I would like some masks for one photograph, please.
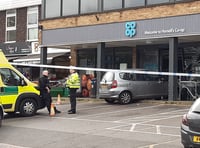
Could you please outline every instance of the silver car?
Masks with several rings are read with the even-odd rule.
[[[200,98],[193,103],[193,104],[187,114],[184,115],[182,119],[181,130],[181,141],[184,146],[184,148],[199,148],[200,146]]]
[[[146,98],[150,98],[167,97],[168,93],[168,84],[167,79],[163,79],[165,78],[157,75],[143,74],[137,74],[133,72],[123,72],[117,71],[115,72],[107,72],[104,74],[100,83],[100,87],[99,92],[100,98],[105,99],[105,101],[109,103],[113,103],[117,100],[118,101],[122,104],[126,104],[130,103],[135,99]]]

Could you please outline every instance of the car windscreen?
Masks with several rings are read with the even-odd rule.
[[[106,82],[110,82],[114,80],[114,73],[112,72],[106,72],[102,78],[102,81]]]
[[[200,98],[196,100],[190,109],[190,112],[196,112],[200,113]]]

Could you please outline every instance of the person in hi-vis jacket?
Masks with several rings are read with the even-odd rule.
[[[66,86],[69,90],[70,100],[71,108],[72,109],[68,110],[68,114],[75,114],[76,112],[76,92],[78,88],[79,90],[80,86],[80,78],[78,74],[74,69],[71,69],[69,70],[70,72],[69,78],[68,76],[66,83]]]

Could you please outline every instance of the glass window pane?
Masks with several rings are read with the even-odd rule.
[[[125,0],[125,8],[132,7],[145,6],[145,0]]]
[[[15,16],[11,16],[13,17],[7,17],[7,27],[15,27]]]
[[[65,16],[69,15],[78,14],[79,0],[63,0],[63,15]]]
[[[46,18],[56,17],[60,16],[60,8],[61,10],[60,6],[61,4],[60,0],[46,0],[46,10],[45,15],[46,13]]]
[[[38,20],[37,13],[31,13],[33,14],[28,14],[28,25],[32,25],[37,24]]]
[[[103,6],[104,4],[103,9],[105,10],[109,10],[118,9],[122,8],[122,0],[104,0],[104,2]]]
[[[81,0],[81,13],[86,13],[97,12],[98,10],[98,0]]]
[[[10,30],[12,31],[7,31],[7,41],[16,41],[16,30]]]
[[[28,31],[28,40],[34,40],[38,39],[38,28],[29,28]]]
[[[147,0],[147,5],[151,4],[155,4],[166,3],[170,1],[171,0]]]

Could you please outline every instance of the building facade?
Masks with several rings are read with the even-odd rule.
[[[23,57],[34,52],[38,52],[39,48],[38,47],[39,43],[38,42],[38,23],[40,18],[41,0],[17,0],[19,1],[11,0],[1,0],[0,3],[0,49],[2,49],[8,60],[12,62],[16,59]],[[39,71],[35,68],[26,67],[22,67],[18,66],[19,70],[23,73],[32,73],[30,77],[38,77],[35,75],[39,75]]]
[[[200,46],[199,42],[200,30],[199,26],[200,20],[200,1],[196,0],[56,0],[42,0],[42,13],[41,20],[39,25],[41,29],[40,34],[40,42],[43,49],[41,54],[45,55],[46,48],[51,47],[66,47],[71,48],[71,64],[75,66],[119,69],[123,67],[130,68],[139,68],[148,69],[153,71],[182,72],[187,72],[191,71],[190,65],[199,62],[200,52],[199,53]],[[169,100],[177,100],[177,77],[169,76],[169,88],[168,92]],[[100,75],[97,71],[97,81],[100,81]]]
[[[0,27],[1,25],[0,32],[0,47],[3,51],[7,57],[14,56],[25,55],[31,53],[32,53],[32,47],[38,45],[38,21],[40,16],[39,12],[41,4],[41,0],[34,0],[36,1],[28,0],[21,0],[17,1],[11,0],[2,0],[0,3]],[[37,47],[33,47],[36,49],[37,51]]]
[[[1,0],[0,3],[0,49],[2,49],[8,60],[11,62],[30,64],[40,64],[40,56],[39,39],[38,32],[41,28],[38,27],[39,22],[41,15],[41,7],[42,1],[40,0]],[[69,65],[69,59],[65,57],[69,55],[70,50],[64,50],[56,49],[58,50],[51,49],[48,50],[47,60],[48,60],[46,64],[63,65]],[[40,67],[17,66],[18,69],[23,73],[30,73],[30,80],[37,80],[40,75]],[[53,74],[57,73],[57,78],[62,78],[65,77],[60,75],[63,73],[66,75],[66,71],[55,70],[51,70]]]

